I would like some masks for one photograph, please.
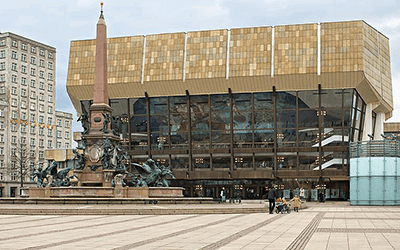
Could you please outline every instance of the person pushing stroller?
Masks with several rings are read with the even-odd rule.
[[[276,207],[276,213],[286,213],[284,212],[290,213],[289,204],[284,198],[285,197],[280,197],[275,201],[277,202]]]

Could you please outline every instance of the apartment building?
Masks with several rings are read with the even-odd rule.
[[[55,99],[56,71],[56,48],[10,32],[0,33],[0,197],[19,196],[19,189],[21,185],[27,186],[34,185],[30,175],[34,168],[47,166],[47,162],[44,157],[44,149],[57,147],[57,131],[62,130],[63,136],[67,135],[66,131],[70,130],[68,138],[61,139],[63,147],[71,145],[71,130],[72,114],[62,112],[57,116]],[[56,125],[56,119],[62,119],[61,126]]]

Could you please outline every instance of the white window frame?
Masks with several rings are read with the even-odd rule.
[[[11,68],[12,71],[17,71],[17,63],[14,63],[13,61]]]
[[[16,107],[17,107],[17,99],[15,98],[11,98],[11,106]]]

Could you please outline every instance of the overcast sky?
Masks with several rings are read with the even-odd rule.
[[[269,26],[354,20],[363,20],[384,34],[390,39],[393,92],[395,104],[395,110],[389,122],[400,122],[400,4],[400,0],[359,0],[355,1],[335,0],[310,0],[306,1],[272,0],[175,0],[144,0],[140,1],[132,0],[105,0],[104,5],[105,16],[108,29],[108,37],[113,37],[214,29],[224,29],[238,27]],[[1,0],[0,9],[0,32],[12,32],[57,48],[57,96],[56,109],[72,113],[76,122],[76,113],[66,91],[66,81],[70,41],[95,38],[95,26],[99,17],[100,1],[88,0],[40,0],[36,1],[26,0]],[[74,131],[81,130],[80,124],[74,123]]]

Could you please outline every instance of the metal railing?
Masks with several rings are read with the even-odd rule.
[[[396,140],[373,140],[369,141],[350,142],[350,158],[376,157],[400,157],[400,142]]]

